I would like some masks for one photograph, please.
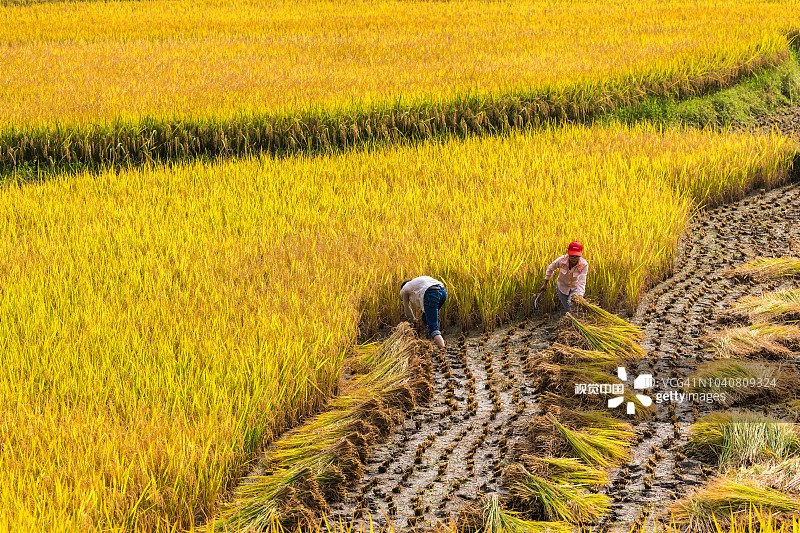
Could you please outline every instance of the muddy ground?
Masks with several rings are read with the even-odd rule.
[[[360,483],[350,491],[345,502],[331,506],[331,518],[368,526],[364,519],[371,517],[375,528],[392,521],[396,529],[450,524],[461,508],[483,493],[503,492],[501,472],[515,440],[523,437],[529,420],[540,413],[534,391],[535,370],[526,372],[527,357],[551,345],[559,314],[510,323],[487,335],[475,330],[465,336],[445,335],[449,348],[433,357],[436,396],[430,405],[417,409],[400,430],[372,453]],[[742,296],[775,289],[781,282],[751,283],[724,278],[723,271],[759,256],[781,256],[800,253],[800,187],[792,185],[769,191],[758,191],[739,202],[715,209],[698,217],[680,244],[672,275],[647,293],[631,321],[642,328],[647,356],[628,372],[631,381],[639,373],[652,373],[657,383],[653,393],[672,390],[662,380],[690,376],[708,356],[700,337],[718,326],[716,315]],[[596,526],[601,530],[630,525],[645,518],[650,522],[664,516],[668,503],[703,483],[713,471],[680,449],[687,439],[687,428],[701,415],[713,409],[723,409],[720,405],[665,403],[657,406],[655,418],[633,425],[639,441],[632,449],[632,462],[610,472],[611,483],[599,491],[609,494],[614,501],[612,514]],[[793,108],[768,119],[758,119],[761,128],[777,127],[795,135],[800,128],[800,108]],[[623,420],[628,416],[620,409],[618,416]]]

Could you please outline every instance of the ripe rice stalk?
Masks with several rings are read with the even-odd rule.
[[[748,278],[758,280],[774,279],[784,277],[793,277],[800,274],[800,259],[792,257],[785,257],[781,258],[759,258],[743,265],[729,270],[725,272],[725,276],[731,278],[735,277]]]
[[[693,493],[670,505],[670,512],[673,522],[691,531],[706,532],[716,532],[722,528],[743,527],[752,519],[754,509],[764,513],[768,513],[771,520],[779,524],[789,523],[800,514],[800,498],[792,497],[774,489],[762,488],[750,482],[724,477],[713,480],[708,486]]]
[[[757,463],[748,467],[744,467],[732,473],[737,479],[746,481],[760,487],[774,489],[791,495],[794,497],[800,496],[800,457],[792,457],[781,461],[769,461],[765,463]]]
[[[787,459],[800,452],[800,432],[797,425],[779,419],[748,411],[733,411],[710,413],[691,426],[688,446],[718,460],[719,465],[724,469],[737,468],[772,459]]]
[[[744,361],[728,359],[704,363],[688,381],[692,384],[685,389],[690,392],[716,395],[716,402],[726,406],[753,402],[758,400],[765,401],[787,400],[796,397],[800,392],[800,376],[794,366],[785,363],[761,361]]]
[[[572,524],[565,522],[548,522],[525,520],[519,517],[519,513],[503,509],[499,496],[494,493],[485,496],[476,504],[471,505],[459,512],[459,516],[455,528],[459,532],[464,533],[468,532],[495,533],[567,533],[572,532],[574,528]]]
[[[591,320],[593,324],[599,327],[608,328],[622,335],[626,335],[637,341],[641,341],[643,337],[642,330],[623,319],[607,311],[596,305],[592,304],[580,295],[573,295],[570,300],[573,306],[578,308],[578,310]]]
[[[800,321],[800,289],[793,289],[784,291],[770,292],[756,296],[748,296],[737,301],[733,306],[733,311],[747,316],[751,322],[790,322],[795,323]]]
[[[638,339],[636,335],[631,334],[629,328],[610,325],[602,327],[589,324],[584,324],[570,313],[566,313],[581,334],[595,350],[607,353],[618,358],[618,361],[635,360],[642,358],[645,354],[643,349],[638,343]]]
[[[587,464],[580,459],[567,457],[543,457],[527,454],[519,456],[519,460],[531,474],[556,482],[588,487],[597,487],[608,483],[608,476],[606,472]]]
[[[766,323],[757,323],[749,326],[733,328],[728,328],[709,334],[703,338],[717,357],[759,357],[783,359],[793,357],[792,349],[800,344],[800,327],[794,325]]]
[[[571,431],[564,426],[549,412],[547,418],[559,433],[564,437],[574,453],[581,459],[588,463],[603,467],[608,467],[620,464],[630,459],[629,449],[630,443],[626,440],[631,438],[634,434],[614,429],[589,428],[579,431]]]
[[[610,500],[606,495],[587,492],[582,486],[566,483],[559,483],[536,476],[527,471],[523,465],[517,464],[507,472],[507,486],[512,502],[522,508],[527,509],[531,515],[548,521],[569,522],[574,524],[589,523],[603,516],[609,512]]]
[[[609,353],[593,350],[585,350],[578,348],[572,347],[558,343],[555,343],[542,354],[548,357],[555,363],[562,365],[590,365],[591,368],[605,368],[615,366],[619,360]]]

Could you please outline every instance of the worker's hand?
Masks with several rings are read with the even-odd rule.
[[[544,282],[540,287],[538,291],[538,293],[541,293],[545,291],[547,286],[547,282]]]

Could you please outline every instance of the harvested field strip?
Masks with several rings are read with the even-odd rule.
[[[0,93],[0,169],[25,168],[29,175],[40,170],[138,164],[187,158],[339,149],[385,140],[424,139],[441,134],[496,133],[549,121],[582,120],[656,96],[683,98],[732,85],[740,78],[786,62],[797,23],[797,2],[690,2],[675,0],[660,4],[567,4],[554,11],[549,3],[537,0],[504,5],[462,0],[449,9],[437,3],[390,2],[346,4],[309,2],[232,4],[177,0],[169,2],[100,2],[0,8],[3,71],[10,73]],[[117,31],[111,34],[95,20],[112,21]]]
[[[724,271],[763,256],[779,257],[786,254],[787,241],[800,238],[800,196],[796,185],[750,196],[738,203],[715,208],[699,214],[680,243],[671,275],[647,293],[638,307],[633,322],[644,331],[645,357],[628,369],[628,374],[652,373],[659,384],[654,392],[663,396],[657,399],[655,415],[648,419],[634,422],[634,432],[642,438],[631,447],[632,461],[618,470],[610,471],[611,484],[603,491],[612,498],[611,513],[602,523],[609,527],[653,526],[655,531],[671,531],[664,503],[686,496],[717,473],[707,466],[708,461],[697,457],[683,448],[688,439],[690,425],[703,415],[721,407],[702,400],[678,402],[685,380],[696,374],[699,366],[712,359],[702,338],[716,328],[714,317],[744,296],[784,289],[787,281],[769,279],[745,283],[723,276]],[[737,525],[722,531],[748,531],[746,527]],[[782,529],[774,522],[762,531],[777,531]],[[772,409],[776,405],[759,402],[759,408]],[[667,378],[681,378],[672,386]],[[769,523],[771,519],[765,514],[762,522]],[[778,408],[777,417],[785,414]]]
[[[442,315],[445,326],[493,325],[517,312],[528,312],[546,263],[564,250],[566,233],[585,242],[592,271],[587,291],[608,308],[624,301],[632,310],[644,290],[671,268],[675,244],[697,202],[720,201],[754,187],[774,185],[786,177],[794,148],[782,138],[624,127],[569,127],[519,135],[353,153],[340,157],[273,159],[264,157],[207,165],[197,163],[116,173],[85,173],[30,186],[7,185],[0,196],[0,338],[4,380],[0,381],[0,409],[8,423],[0,426],[0,467],[14,491],[0,492],[0,519],[24,530],[45,522],[73,529],[120,527],[156,528],[165,523],[189,527],[196,516],[213,515],[218,497],[275,434],[318,410],[336,390],[345,354],[359,335],[400,320],[402,310],[396,294],[401,280],[423,272],[442,277],[451,295]],[[515,333],[503,357],[468,351],[475,393],[452,381],[452,398],[461,413],[475,411],[490,418],[486,440],[475,452],[498,454],[510,421],[532,401],[532,391],[522,380],[531,346],[515,346]],[[456,458],[443,473],[451,499],[460,493],[467,466],[455,468],[485,428],[472,420],[464,426],[429,428],[450,446],[474,422],[475,440],[448,455]],[[415,490],[401,486],[396,508],[408,510]],[[442,396],[455,375],[455,353],[451,370],[437,373]],[[494,458],[473,489],[496,482]],[[436,415],[447,421],[456,409],[439,403]],[[408,432],[412,464],[420,442]],[[552,224],[546,213],[564,216],[564,223]],[[438,474],[425,472],[423,487]]]
[[[379,348],[374,348],[375,355],[362,353],[356,360],[346,362],[358,367],[375,360],[378,365],[363,376],[356,377],[345,383],[343,392],[333,400],[324,413],[286,434],[271,447],[257,472],[245,479],[234,495],[233,502],[224,509],[221,516],[209,526],[209,530],[274,530],[277,523],[287,529],[316,529],[328,508],[328,501],[335,502],[345,499],[347,486],[360,478],[371,447],[389,436],[395,424],[400,423],[417,407],[430,402],[433,391],[430,382],[430,343],[419,341],[408,323],[402,323]]]

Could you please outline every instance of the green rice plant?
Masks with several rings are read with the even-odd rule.
[[[577,456],[588,463],[597,465],[601,467],[607,467],[617,465],[629,460],[630,456],[628,449],[631,445],[628,441],[633,435],[632,433],[615,429],[589,427],[579,431],[571,431],[564,426],[549,412],[546,417],[563,437]]]
[[[800,343],[800,327],[786,324],[759,323],[748,326],[733,328],[727,328],[707,335],[704,339],[710,346],[710,348],[717,357],[745,357],[764,356],[782,358],[792,357],[792,352],[787,346],[791,347]]]
[[[645,355],[644,351],[638,343],[638,336],[630,332],[630,328],[612,325],[598,326],[582,322],[570,313],[566,314],[580,333],[588,342],[594,350],[604,352],[616,357],[620,361],[641,359]]]
[[[733,305],[733,312],[745,315],[753,322],[772,322],[776,321],[787,322],[797,322],[800,318],[800,288],[782,291],[770,292],[764,294],[748,296],[741,299]]]
[[[513,501],[527,509],[533,514],[549,521],[561,521],[575,523],[588,523],[604,515],[609,511],[610,501],[607,495],[586,492],[583,485],[557,482],[534,475],[527,471],[523,465],[517,463],[512,474],[507,476],[507,486]]]
[[[610,329],[621,335],[625,335],[640,342],[643,338],[643,334],[642,330],[623,319],[607,311],[600,307],[589,302],[583,297],[579,295],[573,295],[570,300],[573,307],[575,307],[593,322],[597,326]]]
[[[727,469],[750,465],[766,460],[790,458],[800,451],[800,438],[797,425],[782,420],[748,411],[711,412],[690,427],[689,447],[716,458],[723,469]]]
[[[768,513],[770,520],[780,523],[793,520],[800,512],[800,499],[788,496],[780,491],[761,487],[749,482],[723,477],[714,480],[706,487],[672,504],[670,510],[673,521],[690,531],[709,532],[718,531],[722,528],[744,527],[752,518],[753,509],[759,509],[761,513]]]
[[[782,258],[759,258],[738,267],[729,270],[725,272],[726,277],[735,277],[748,278],[759,280],[774,279],[784,277],[793,277],[800,274],[800,258],[784,257]]]
[[[759,398],[771,401],[788,399],[797,395],[800,390],[800,375],[792,365],[783,363],[759,361],[746,361],[731,359],[707,362],[699,367],[696,373],[687,380],[691,384],[685,390],[696,393],[714,394],[721,405],[728,406]]]

